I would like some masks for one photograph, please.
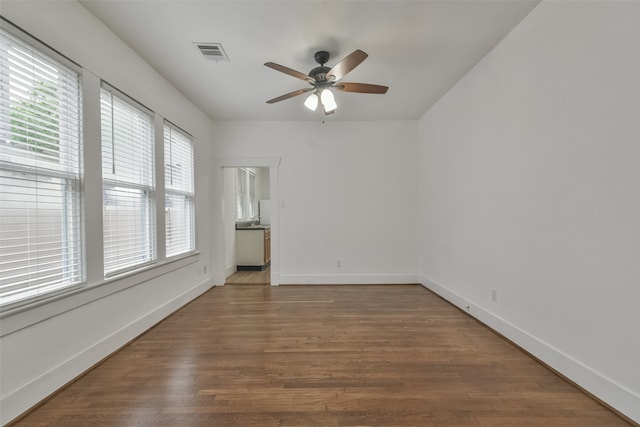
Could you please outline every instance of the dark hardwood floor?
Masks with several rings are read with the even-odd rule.
[[[559,426],[600,427],[629,426],[625,421],[462,312],[418,285],[361,286],[283,286],[245,285],[214,288],[131,343],[23,418],[16,426],[336,426]]]

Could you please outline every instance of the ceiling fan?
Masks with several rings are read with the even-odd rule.
[[[334,96],[330,89],[334,88],[341,91],[348,92],[379,94],[387,93],[388,87],[374,84],[340,82],[338,81],[355,68],[367,58],[368,54],[360,50],[356,50],[332,67],[325,66],[331,55],[326,51],[319,51],[314,54],[315,61],[320,65],[314,68],[307,74],[292,69],[272,62],[266,62],[265,66],[305,81],[312,86],[308,88],[299,89],[266,101],[270,104],[285,100],[309,92],[313,92],[306,100],[304,105],[315,112],[319,101],[325,115],[333,114],[337,108]]]

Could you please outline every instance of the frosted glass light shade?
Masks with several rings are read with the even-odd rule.
[[[330,112],[336,109],[337,107],[333,93],[328,89],[325,89],[321,92],[320,99],[324,108],[326,112]]]
[[[305,100],[304,104],[307,108],[313,111],[315,111],[317,107],[318,103],[318,98],[317,94],[313,93]]]

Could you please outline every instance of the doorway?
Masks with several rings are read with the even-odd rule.
[[[218,265],[223,266],[224,276],[223,284],[257,284],[279,286],[278,262],[279,258],[278,237],[278,208],[279,204],[278,193],[278,167],[280,162],[280,158],[260,158],[258,159],[230,159],[220,162],[222,182],[222,193],[223,219],[222,223],[223,229],[219,235],[223,236],[222,242],[221,258]],[[241,220],[258,224],[262,219],[262,226],[268,226],[270,264],[263,269],[257,269],[249,271],[237,271],[236,252],[236,222],[239,212],[248,212],[248,217]],[[237,191],[238,169],[243,169],[252,176],[252,186],[255,178],[255,186],[252,190],[255,194],[255,206],[251,207],[251,202],[242,203]],[[270,200],[265,204],[272,207],[269,219],[259,213],[260,200]],[[257,230],[250,233],[265,232],[262,230]],[[248,188],[244,190],[249,192]]]
[[[224,185],[225,260],[225,284],[270,284],[270,235],[271,231],[270,198],[270,172],[268,167],[238,167],[236,168],[224,168]]]

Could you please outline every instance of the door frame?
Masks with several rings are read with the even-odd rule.
[[[224,179],[223,169],[228,168],[239,168],[243,167],[262,168],[269,168],[271,211],[271,258],[270,281],[271,286],[279,286],[280,282],[280,278],[279,265],[280,267],[279,208],[280,204],[279,197],[279,169],[281,157],[229,157],[219,159],[214,163],[218,170],[217,176],[221,177],[220,182]],[[225,279],[225,255],[226,245],[224,229],[224,216],[220,221],[216,221],[217,226],[213,227],[215,235],[221,238],[212,240],[220,242],[216,251],[219,255],[215,263],[218,267],[218,270],[222,276],[222,280],[216,280],[223,286]],[[218,200],[214,200],[214,203],[221,207],[220,212],[224,210],[224,185],[221,184],[217,186],[220,190]]]

